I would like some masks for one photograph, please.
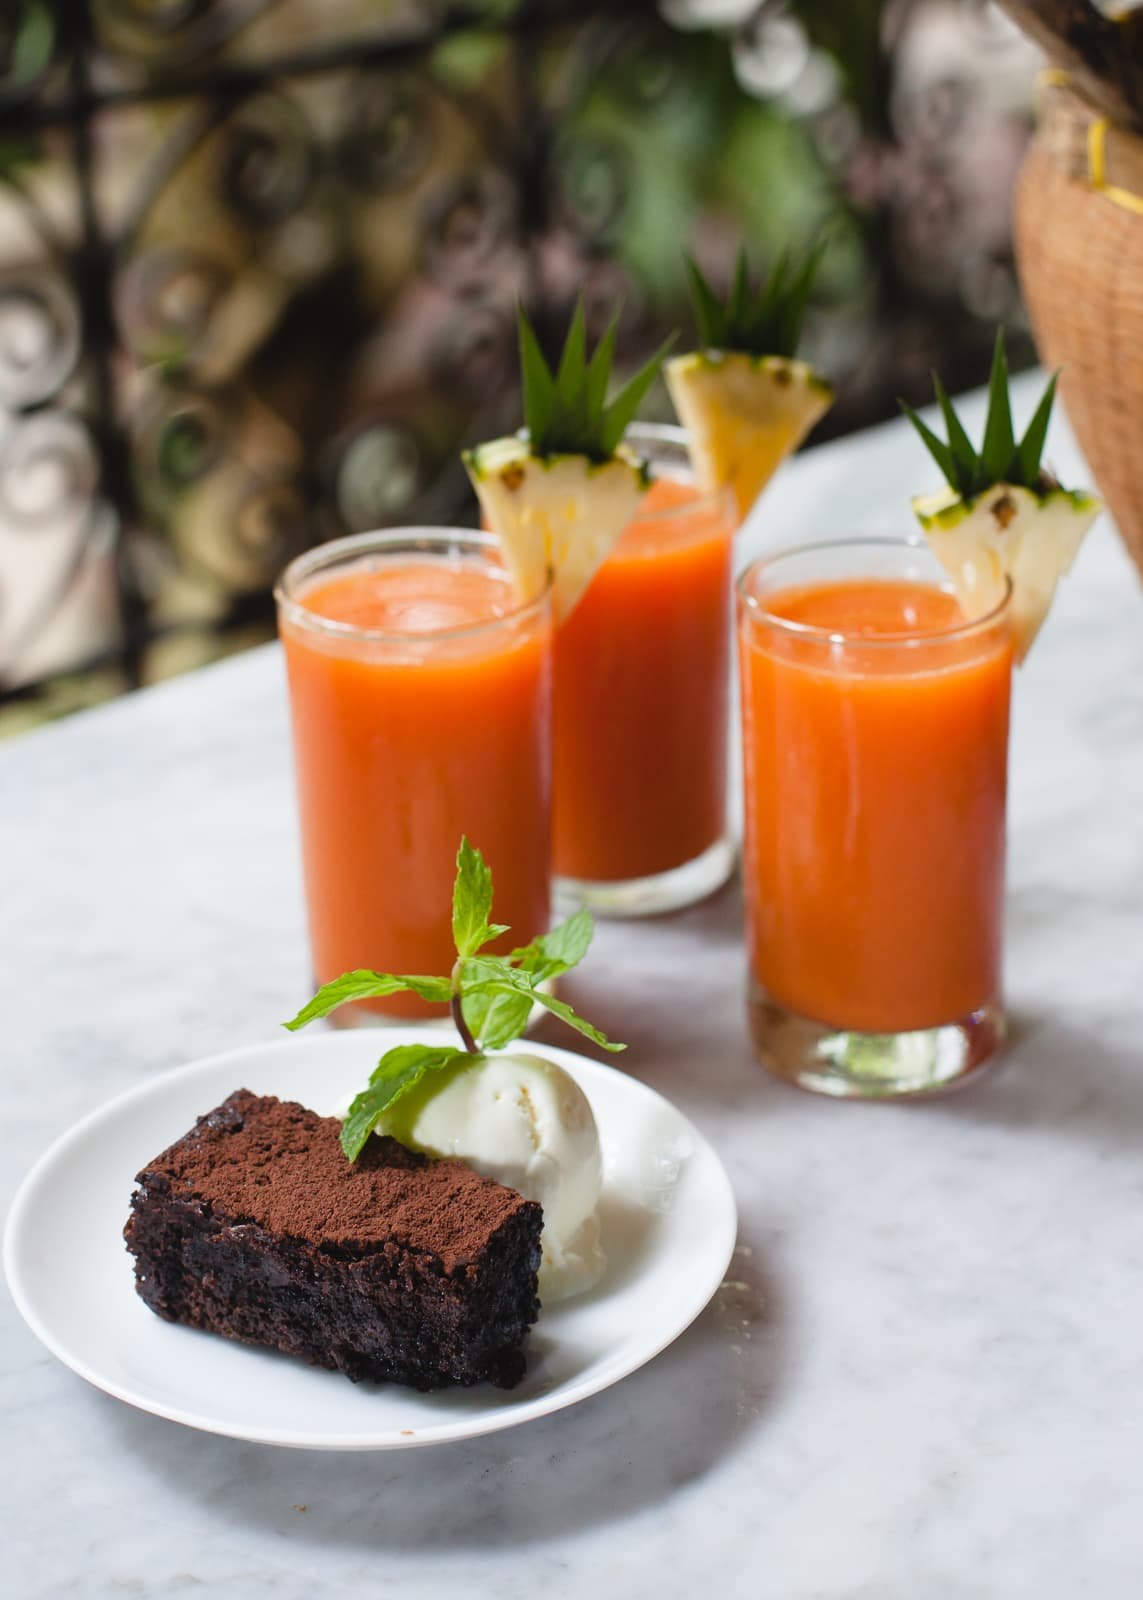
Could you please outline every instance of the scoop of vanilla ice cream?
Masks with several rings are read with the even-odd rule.
[[[597,1282],[606,1266],[596,1214],[602,1183],[601,1153],[596,1123],[588,1100],[572,1076],[549,1060],[528,1053],[481,1056],[429,1074],[394,1106],[383,1129],[407,1146],[434,1156],[454,1157],[542,1205],[544,1216],[539,1293],[548,1302],[583,1292]]]

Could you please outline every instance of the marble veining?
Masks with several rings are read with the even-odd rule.
[[[623,1595],[628,1600],[709,1594],[741,1600],[1115,1600],[1139,1593],[1143,1563],[1143,1250],[1143,595],[1106,519],[1093,534],[1016,689],[1007,972],[1016,1035],[1004,1068],[962,1097],[911,1109],[814,1101],[767,1080],[751,1061],[743,1018],[739,890],[654,924],[607,926],[568,995],[632,1045],[623,1065],[677,1100],[724,1154],[742,1213],[739,1251],[713,1305],[671,1350],[623,1384],[577,1408],[513,1432],[405,1456],[322,1456],[241,1445],[146,1417],[93,1391],[43,1353],[4,1297],[0,1311],[6,1536],[4,1592],[18,1599],[218,1595],[234,1600],[391,1595],[428,1600],[452,1583],[489,1600]],[[281,664],[269,648],[0,747],[0,1044],[4,1199],[35,1156],[67,1121],[166,1065],[271,1035],[308,987]],[[796,538],[907,527],[906,493],[930,486],[931,468],[904,426],[897,424],[816,451],[785,470],[743,537],[743,556]],[[1061,419],[1047,451],[1065,481],[1083,481],[1083,467]],[[1031,410],[1037,384],[1017,385],[1018,412]]]

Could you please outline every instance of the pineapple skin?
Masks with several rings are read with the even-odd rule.
[[[650,481],[646,463],[623,444],[606,462],[575,454],[534,455],[525,437],[513,436],[485,443],[464,454],[464,462],[489,527],[497,534],[518,594],[524,602],[537,596],[552,575],[554,615],[558,624],[569,615],[638,509]]]
[[[687,431],[698,483],[707,493],[729,488],[734,492],[740,522],[744,520],[782,462],[797,448],[833,401],[834,389],[805,362],[776,356],[754,356],[738,351],[696,351],[669,361],[664,371],[676,412]]]
[[[1049,611],[1061,578],[1069,571],[1093,522],[1102,510],[1102,502],[1086,493],[1053,487],[1040,492],[1000,482],[968,501],[947,485],[943,493],[914,498],[911,504],[930,546],[954,585],[962,609],[970,622],[985,617],[1001,605],[1011,583],[1009,613],[1016,663],[1024,661]]]

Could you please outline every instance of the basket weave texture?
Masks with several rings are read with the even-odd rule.
[[[1040,357],[1048,368],[1063,368],[1060,387],[1066,410],[1099,489],[1140,572],[1143,577],[1143,140],[1103,124],[1095,111],[1068,89],[1052,89],[1045,98],[1038,132],[1021,171],[1016,195],[1015,239],[1018,270]],[[1100,159],[1093,171],[1093,147]]]

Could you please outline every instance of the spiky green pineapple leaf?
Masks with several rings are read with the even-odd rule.
[[[555,382],[537,341],[533,330],[522,308],[518,307],[518,338],[523,390],[523,403],[526,421],[533,439],[546,437],[554,413],[555,397]]]
[[[956,460],[950,447],[934,433],[907,402],[899,400],[900,407],[919,435],[940,469],[946,481],[961,493],[965,492],[960,488],[960,477]]]
[[[586,402],[589,413],[593,415],[603,410],[613,361],[618,329],[619,314],[617,310],[612,316],[604,333],[597,345],[587,369]]]
[[[611,456],[620,442],[628,426],[633,420],[639,407],[658,374],[664,360],[678,336],[672,333],[655,354],[627,383],[604,410],[598,436],[600,447],[605,458]]]
[[[586,354],[586,319],[582,295],[577,301],[566,338],[555,380],[556,393],[569,411],[583,408],[588,378]]]
[[[730,293],[723,303],[690,255],[684,258],[699,337],[703,348],[743,352],[757,357],[771,355],[791,358],[796,354],[809,298],[825,247],[822,240],[796,266],[788,251],[782,253],[769,276],[752,286],[746,249],[739,250]]]
[[[1022,481],[1026,484],[1036,481],[1041,472],[1040,464],[1055,396],[1059,373],[1053,374],[1018,448],[1018,458]]]
[[[685,253],[684,261],[691,298],[701,341],[709,349],[726,349],[727,316],[717,296],[691,256]]]
[[[1009,376],[1002,329],[998,329],[994,350],[989,386],[988,410],[980,459],[990,483],[1011,481],[1011,468],[1016,451],[1009,397]]]
[[[904,415],[910,420],[950,487],[966,501],[975,498],[996,484],[1003,483],[1040,493],[1051,482],[1040,465],[1059,375],[1051,378],[1019,443],[1015,439],[1011,414],[1008,368],[1002,329],[997,334],[990,377],[987,419],[981,449],[974,448],[938,375],[933,373],[934,391],[945,423],[947,442],[934,433],[903,399],[898,402]]]
[[[972,495],[977,471],[977,454],[953,406],[939,375],[934,372],[932,378],[935,392],[944,420],[948,438],[948,446],[953,458],[954,479],[949,480],[961,495]]]
[[[555,373],[547,363],[523,307],[518,310],[519,345],[523,384],[525,424],[533,451],[539,456],[578,454],[597,462],[609,461],[657,374],[673,340],[673,335],[607,405],[606,398],[615,350],[618,316],[614,315],[589,361],[587,356],[586,323],[582,296],[576,307]]]

